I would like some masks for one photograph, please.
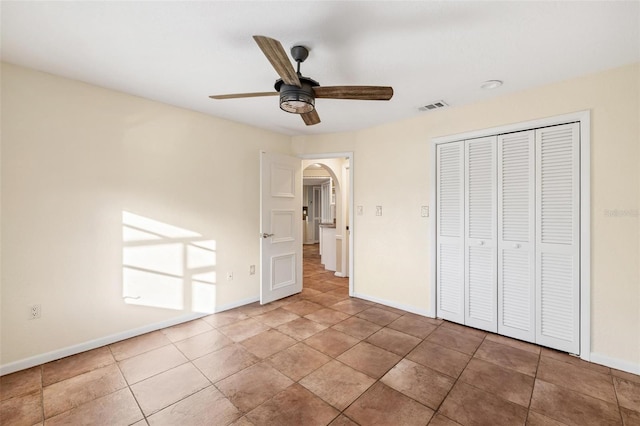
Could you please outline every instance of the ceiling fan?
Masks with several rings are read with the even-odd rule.
[[[306,125],[313,125],[321,122],[315,106],[315,98],[366,100],[389,100],[393,95],[393,88],[384,86],[322,86],[316,81],[300,74],[300,64],[306,60],[310,52],[305,46],[293,46],[290,54],[297,64],[297,72],[293,67],[286,54],[284,49],[279,41],[265,36],[254,35],[254,39],[280,77],[275,83],[275,92],[264,92],[216,95],[209,96],[213,99],[226,99],[271,96],[280,95],[280,108],[285,111],[296,114],[300,114]]]

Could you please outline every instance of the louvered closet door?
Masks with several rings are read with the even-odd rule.
[[[482,138],[465,141],[466,168],[465,175],[466,198],[465,203],[465,324],[474,327],[493,332],[497,332],[497,306],[496,217],[497,202],[496,197],[496,136]]]
[[[550,127],[536,130],[536,192],[536,296],[537,310],[536,339],[539,344],[574,353],[579,353],[579,236],[579,125],[575,123],[566,125]]]
[[[437,314],[441,318],[460,323],[464,323],[464,220],[464,146],[462,142],[437,145],[436,184],[437,190]]]
[[[535,132],[531,130],[498,136],[498,333],[526,341],[535,342],[535,162],[534,139]]]

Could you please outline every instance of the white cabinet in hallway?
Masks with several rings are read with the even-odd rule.
[[[321,262],[324,266],[326,270],[336,271],[336,227],[332,224],[320,224],[320,248]]]

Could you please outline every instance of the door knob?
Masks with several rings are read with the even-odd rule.
[[[484,241],[479,241],[478,244],[479,245],[481,246],[484,245]]]
[[[273,236],[274,236],[274,234],[264,233],[262,233],[261,237],[265,239]]]
[[[514,245],[513,243],[513,248],[517,249],[520,248],[520,244],[516,243]]]

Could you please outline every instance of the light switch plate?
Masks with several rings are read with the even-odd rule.
[[[429,206],[421,206],[421,216],[424,217],[429,217]]]
[[[358,216],[362,216],[363,214],[363,207],[362,205],[358,205],[357,208],[357,214]]]
[[[376,216],[382,216],[382,206],[376,206]]]

